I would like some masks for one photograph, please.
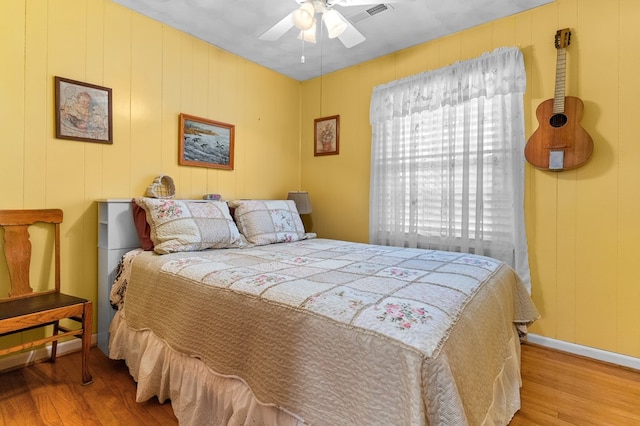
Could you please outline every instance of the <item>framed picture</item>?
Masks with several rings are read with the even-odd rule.
[[[180,114],[179,157],[179,164],[183,165],[233,170],[234,152],[234,125],[184,114]]]
[[[113,143],[112,134],[112,89],[55,76],[55,83],[56,138],[111,144]]]
[[[340,132],[339,127],[340,123],[339,115],[338,115],[314,119],[314,156],[331,155],[335,155],[339,153],[339,144]]]

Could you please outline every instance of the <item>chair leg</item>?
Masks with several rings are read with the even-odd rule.
[[[92,302],[91,301],[84,303],[82,325],[83,330],[82,337],[82,385],[88,385],[92,383],[93,379],[89,371],[89,356],[91,344],[92,330]]]
[[[57,354],[57,346],[58,340],[53,340],[51,346],[51,354],[50,361],[51,363],[55,363]],[[56,336],[59,332],[59,321],[56,321],[53,326],[53,335]]]

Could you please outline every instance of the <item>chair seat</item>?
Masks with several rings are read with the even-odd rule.
[[[0,321],[13,318],[24,315],[80,304],[87,303],[86,299],[81,298],[60,293],[51,293],[22,299],[9,300],[0,303]]]

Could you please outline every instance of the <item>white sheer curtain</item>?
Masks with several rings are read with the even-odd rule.
[[[527,83],[522,54],[518,48],[501,48],[477,58],[375,87],[371,103],[372,147],[370,201],[370,243],[425,248],[481,254],[503,260],[514,268],[526,286],[530,289],[530,278],[524,220],[524,128],[523,95]]]

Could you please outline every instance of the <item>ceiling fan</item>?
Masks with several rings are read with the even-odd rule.
[[[269,41],[277,40],[294,26],[300,30],[298,38],[308,42],[315,43],[317,30],[315,14],[320,14],[322,24],[327,30],[329,38],[338,38],[348,49],[366,40],[364,36],[337,10],[332,7],[338,5],[344,7],[352,6],[373,5],[380,4],[374,0],[294,0],[301,6],[282,19],[272,27],[262,34],[258,39]],[[383,3],[394,3],[405,2],[414,0],[387,0]]]

